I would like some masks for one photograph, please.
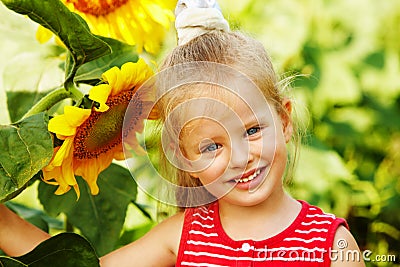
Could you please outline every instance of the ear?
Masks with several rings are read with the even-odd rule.
[[[293,126],[291,118],[292,108],[292,102],[290,101],[291,100],[286,98],[282,101],[282,105],[283,109],[280,115],[282,123],[283,133],[284,134],[286,143],[288,143],[290,140],[293,134]]]

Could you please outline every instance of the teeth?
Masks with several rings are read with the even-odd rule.
[[[252,180],[258,175],[259,175],[261,171],[259,170],[261,169],[257,170],[256,172],[249,176],[245,178],[237,179],[235,179],[235,182],[240,183],[244,183],[248,182]]]

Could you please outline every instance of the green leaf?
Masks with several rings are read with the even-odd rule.
[[[8,257],[4,256],[0,256],[0,266],[3,267],[26,267],[27,265],[15,259]]]
[[[53,153],[53,144],[51,136],[47,129],[48,117],[45,113],[39,113],[14,124],[8,125],[0,125],[0,202],[6,201],[14,197],[23,190],[32,177],[51,161]]]
[[[75,82],[86,83],[91,83],[95,84],[101,79],[101,75],[106,71],[111,68],[116,66],[120,68],[124,63],[129,62],[137,62],[138,58],[135,46],[129,45],[114,39],[99,36],[102,40],[109,44],[112,49],[112,53],[101,57],[97,59],[90,62],[86,63],[79,68],[76,73],[74,80]]]
[[[74,226],[78,227],[85,236],[94,244],[99,255],[103,255],[113,250],[118,239],[125,220],[126,211],[129,203],[136,199],[137,191],[137,186],[129,171],[118,165],[113,164],[98,176],[98,184],[101,192],[96,196],[92,196],[86,182],[84,185],[80,184],[80,188],[85,188],[86,194],[81,194],[81,198],[74,209],[67,212],[68,219]]]
[[[20,92],[6,92],[7,96],[7,101],[8,109],[11,121],[14,122],[22,118],[25,113],[39,100],[47,94],[48,93],[40,92],[29,92],[24,91]]]
[[[51,214],[57,214],[57,211],[66,213],[69,223],[80,229],[81,233],[93,244],[98,254],[103,255],[115,249],[118,240],[125,220],[126,212],[128,206],[130,202],[136,200],[137,190],[137,185],[127,169],[115,164],[111,164],[110,167],[103,171],[98,178],[99,194],[95,196],[91,195],[87,184],[79,176],[77,178],[81,193],[80,199],[73,204],[71,200],[74,195],[73,192],[69,192],[63,196],[55,196],[53,192],[55,191],[54,186],[44,185],[40,185],[39,198],[46,211],[50,211]]]
[[[146,210],[146,205],[140,204],[134,201],[132,201],[132,204],[144,215],[147,219],[152,220],[151,214],[147,211]]]
[[[62,233],[51,238],[41,243],[33,250],[27,254],[13,259],[6,257],[0,257],[0,266],[12,267],[17,266],[42,267],[52,266],[53,267],[74,267],[78,266],[83,267],[91,267],[100,266],[98,258],[95,252],[89,242],[81,236],[73,233]]]
[[[38,186],[38,197],[46,212],[48,214],[51,216],[56,217],[62,212],[66,213],[73,209],[77,203],[77,198],[75,193],[72,189],[63,195],[55,195],[54,192],[56,191],[57,187],[53,185],[48,184],[44,182],[40,182]]]
[[[50,30],[60,38],[70,52],[70,54],[73,60],[72,65],[68,68],[70,71],[67,75],[67,82],[72,79],[77,69],[83,64],[105,55],[111,53],[111,49],[108,44],[103,41],[95,35],[91,33],[87,24],[79,15],[68,10],[68,9],[61,1],[57,0],[1,0],[9,9],[26,16]]]
[[[151,222],[144,224],[134,229],[130,230],[124,231],[120,238],[118,242],[118,246],[121,247],[127,245],[133,241],[137,240],[143,236],[151,230],[156,224],[155,222]]]

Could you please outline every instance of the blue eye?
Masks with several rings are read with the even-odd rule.
[[[259,133],[260,128],[258,127],[253,127],[251,128],[246,131],[247,135],[253,135],[257,133],[258,131]]]
[[[203,149],[202,152],[213,152],[219,148],[220,146],[218,144],[214,143],[212,144],[211,144]]]

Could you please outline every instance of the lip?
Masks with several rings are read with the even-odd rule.
[[[240,179],[246,178],[252,175],[260,169],[262,168],[256,168],[258,169],[254,169],[247,172],[241,175],[235,177],[230,180],[230,181],[234,181],[235,182]]]
[[[264,166],[247,172],[239,176],[234,177],[234,178],[229,181],[230,183],[234,183],[236,188],[243,190],[248,190],[252,188],[254,189],[255,188],[262,183],[265,177],[266,170],[268,166]],[[237,182],[238,179],[246,178],[257,172],[257,171],[261,172],[253,179],[247,182]]]

